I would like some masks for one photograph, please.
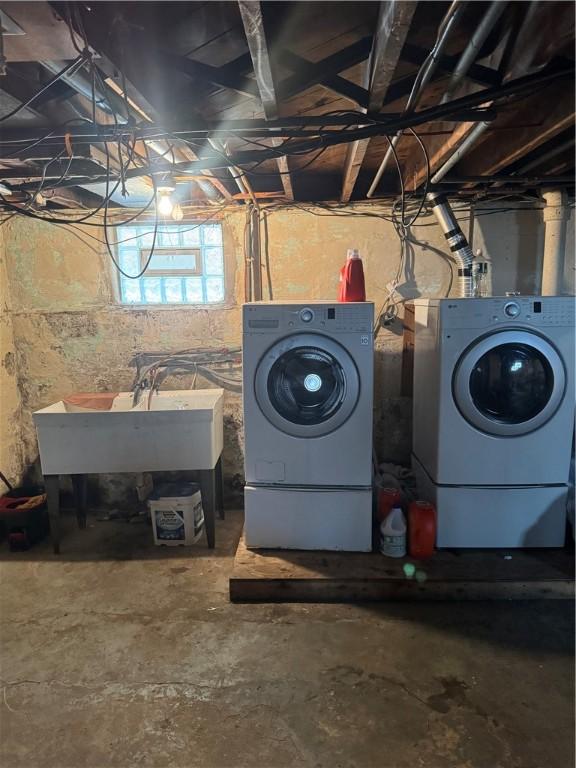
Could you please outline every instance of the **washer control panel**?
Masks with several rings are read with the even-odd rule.
[[[480,329],[486,327],[505,326],[519,323],[536,327],[562,326],[574,328],[576,311],[576,298],[560,296],[515,296],[513,297],[491,297],[483,298],[430,300],[431,306],[439,301],[440,322],[443,328],[471,328]]]
[[[371,336],[373,328],[374,306],[372,302],[344,303],[315,302],[310,304],[273,302],[267,303],[246,303],[243,308],[243,326],[246,333],[269,333],[277,335],[281,332],[312,330],[332,334],[359,332]]]

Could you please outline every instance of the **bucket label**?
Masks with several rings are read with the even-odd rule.
[[[156,533],[159,540],[185,540],[185,529],[184,518],[181,512],[175,511],[165,511],[157,510],[155,513]]]
[[[203,510],[201,502],[198,502],[195,506],[193,511],[194,529],[194,536],[196,536],[202,531],[204,523],[204,519]]]

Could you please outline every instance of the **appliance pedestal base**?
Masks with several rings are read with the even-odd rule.
[[[563,547],[565,542],[566,520],[568,486],[439,486],[432,481],[414,455],[412,463],[420,496],[435,505],[437,512],[437,548],[522,548]]]
[[[361,489],[333,488],[259,487],[247,485],[245,489],[245,531],[246,545],[251,548],[268,548],[318,550],[370,551],[372,547],[372,492],[371,488]]]

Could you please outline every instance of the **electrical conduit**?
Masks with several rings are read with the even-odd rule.
[[[456,23],[466,4],[460,0],[453,0],[440,26],[434,47],[419,70],[404,110],[404,114],[409,114],[414,111],[423,92],[430,80],[436,68],[438,60],[446,45],[451,30]],[[367,198],[371,198],[374,194],[394,150],[402,134],[398,133],[392,138],[391,143],[380,165],[367,194]]]

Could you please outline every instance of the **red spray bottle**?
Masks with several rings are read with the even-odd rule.
[[[338,301],[343,302],[358,302],[366,300],[365,284],[363,266],[358,250],[349,248],[346,263],[340,270],[340,277]]]

